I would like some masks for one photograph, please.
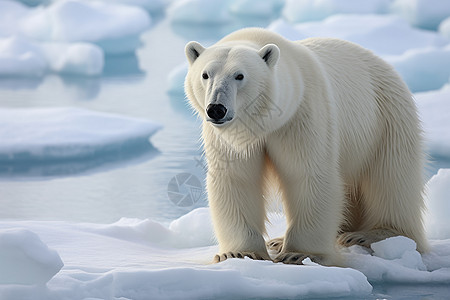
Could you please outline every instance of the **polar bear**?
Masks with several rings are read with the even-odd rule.
[[[267,248],[275,251],[274,261],[300,265],[306,257],[326,265],[339,265],[338,246],[362,245],[368,247],[374,242],[396,235],[404,235],[416,241],[418,251],[426,251],[427,247],[422,221],[424,179],[422,175],[424,157],[421,129],[416,109],[411,93],[392,67],[369,51],[350,42],[328,38],[311,38],[295,42],[289,41],[277,34],[263,29],[247,28],[230,34],[207,49],[197,42],[189,42],[184,49],[190,66],[185,81],[185,92],[191,104],[202,120],[202,135],[207,163],[207,190],[214,228],[220,249],[213,261],[219,262],[229,258],[249,256],[254,259],[271,260]],[[265,243],[265,194],[267,187],[274,184],[279,186],[287,222],[285,236]]]

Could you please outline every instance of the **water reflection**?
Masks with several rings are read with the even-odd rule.
[[[7,90],[34,90],[38,88],[41,84],[43,80],[43,78],[39,77],[0,77],[0,89]]]
[[[89,175],[121,168],[125,166],[141,164],[159,155],[160,151],[154,147],[151,143],[143,141],[109,151],[101,152],[86,158],[73,158],[65,160],[61,159],[56,160],[23,160],[1,161],[0,166],[0,181],[28,181],[45,180],[64,177],[74,176]]]

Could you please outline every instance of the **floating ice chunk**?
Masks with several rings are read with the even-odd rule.
[[[428,182],[427,187],[428,192],[427,195],[427,208],[428,208],[425,225],[426,224],[428,238],[429,237],[435,239],[450,239],[450,169],[440,169],[437,174],[432,177]],[[447,103],[450,98],[447,98]]]
[[[104,54],[102,49],[94,44],[84,43],[44,43],[42,46],[44,53],[49,65],[50,69],[55,72],[64,74],[85,75],[89,76],[98,75],[102,73],[104,65]]]
[[[25,39],[16,37],[12,37],[4,39],[0,39],[0,76],[42,76],[47,71],[48,65],[43,55],[42,49],[34,43],[29,42]]]
[[[212,24],[222,24],[230,22],[231,18],[228,12],[228,0],[180,0],[172,3],[167,12],[168,17],[172,22],[179,23],[201,24],[205,23]]]
[[[150,136],[162,127],[154,122],[74,108],[47,108],[45,109],[0,109],[0,157],[0,161],[27,161],[62,160],[91,157],[98,154],[115,153],[133,146],[147,144]]]
[[[245,15],[257,17],[270,17],[275,15],[279,13],[284,4],[284,0],[268,0],[264,1],[246,0],[235,0],[230,3],[229,10],[231,13],[239,15]]]
[[[0,2],[0,37],[8,37],[12,35],[16,32],[22,18],[26,17],[30,11],[30,9],[24,5],[14,1],[4,0]]]
[[[446,18],[450,15],[450,1],[434,0],[396,0],[391,4],[390,11],[393,13],[399,14],[404,18],[411,24],[418,27],[431,30],[435,30],[439,26],[440,22]]]
[[[92,76],[101,74],[104,66],[104,55],[102,49],[96,45],[84,43],[36,43],[20,37],[14,36],[4,39],[0,39],[0,76],[25,76],[36,77],[41,76],[50,71],[58,73],[82,75]]]
[[[427,144],[428,150],[431,154],[442,157],[450,158],[450,101],[449,103],[450,95],[450,84],[443,86],[440,90],[414,94],[419,111],[421,120],[422,120],[425,133],[425,140]]]
[[[363,1],[355,0],[348,0],[344,1],[340,0],[287,0],[283,12],[284,17],[291,22],[296,23],[310,21],[318,21],[334,14],[374,14],[385,13],[388,11],[389,5],[391,0],[367,0]]]
[[[395,67],[407,84],[412,92],[419,92],[433,90],[441,88],[450,79],[450,46],[442,48],[430,47],[410,50],[399,56],[388,56],[384,58]]]
[[[111,3],[115,3],[127,5],[138,6],[143,8],[147,10],[148,11],[156,13],[162,11],[165,7],[168,1],[162,0],[100,0]]]
[[[188,71],[188,67],[187,63],[183,63],[175,68],[169,73],[168,78],[168,88],[167,92],[170,94],[177,95],[184,95],[184,81]]]
[[[5,230],[0,230],[0,284],[10,284],[25,285],[44,284],[50,280],[54,275],[58,273],[63,266],[63,262],[57,252],[48,248],[40,239],[36,234],[30,231],[22,229],[7,229]]]
[[[416,243],[412,240],[408,238],[401,236],[398,236],[390,238],[371,244],[371,247],[374,252],[373,255],[389,260],[397,259],[402,258],[403,254],[408,251],[416,251]]]
[[[403,20],[397,16],[383,15],[336,15],[328,18],[321,22],[314,22],[291,25],[279,21],[268,26],[270,30],[280,33],[282,36],[287,31],[289,38],[298,39],[309,37],[333,37],[351,41],[361,45],[375,52],[379,55],[399,55],[411,49],[433,46],[437,47],[446,45],[449,42],[443,37],[436,33],[412,28]],[[295,36],[295,31],[299,33]]]
[[[442,22],[439,26],[439,33],[445,37],[449,40],[450,40],[450,16],[443,21]]]
[[[371,247],[374,252],[373,255],[389,260],[398,259],[402,257],[405,252],[410,251],[415,251],[417,244],[412,240],[402,236],[398,236],[390,238],[371,244]]]
[[[70,0],[65,1],[58,1],[46,8],[37,8],[21,23],[21,32],[27,36],[43,41],[76,42],[83,41],[97,43],[104,47],[105,51],[116,53],[120,51],[112,47],[115,41],[125,39],[129,42],[131,38],[138,39],[138,36],[150,26],[150,17],[146,11],[138,7],[106,3],[98,1]],[[128,49],[121,45],[120,52],[126,52],[133,51],[137,45],[137,42],[132,42]]]

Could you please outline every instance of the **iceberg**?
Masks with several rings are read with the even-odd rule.
[[[119,4],[113,4],[97,1],[68,0],[64,1],[58,1],[47,7],[40,7],[33,9],[29,15],[23,19],[20,25],[20,32],[27,37],[42,41],[65,42],[88,42],[97,44],[103,47],[106,53],[111,53],[115,54],[133,52],[139,44],[139,35],[149,28],[151,20],[149,14],[144,10],[138,7],[130,6]],[[118,45],[121,47],[114,47]]]
[[[390,12],[401,16],[412,25],[421,28],[429,30],[436,30],[441,22],[450,15],[450,6],[447,1],[435,0],[394,0],[390,7]]]
[[[16,162],[56,161],[87,158],[102,154],[121,152],[134,145],[148,144],[150,136],[160,129],[160,125],[154,122],[81,109],[75,108],[38,108],[34,109],[0,109],[0,138],[2,142],[0,146],[0,162]]]
[[[450,156],[450,101],[449,103],[450,95],[450,83],[445,85],[439,90],[418,93],[414,94],[418,108],[420,118],[423,124],[425,135],[425,141],[429,152],[434,156],[442,157],[448,159]]]
[[[293,23],[296,23],[322,20],[334,14],[379,14],[386,13],[389,9],[390,0],[368,0],[364,1],[354,0],[348,0],[344,1],[338,0],[287,0],[283,11],[283,15],[285,19]]]
[[[172,5],[168,8],[167,13],[168,18],[174,23],[203,24],[205,23],[210,24],[224,24],[230,22],[231,18],[228,11],[228,1],[218,0],[179,0],[172,3]]]
[[[282,20],[278,20],[272,23],[268,29],[283,35],[292,40],[297,40],[312,37],[333,37],[351,41],[371,50],[380,55],[400,55],[411,49],[430,47],[442,47],[448,44],[448,40],[435,32],[412,28],[408,23],[397,16],[391,15],[336,15],[319,22],[310,22],[291,25]]]

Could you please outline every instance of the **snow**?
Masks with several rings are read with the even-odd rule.
[[[42,76],[46,71],[48,67],[48,63],[44,56],[40,47],[23,39],[15,37],[10,37],[12,38],[0,39],[0,76],[16,76],[21,75],[32,76]]]
[[[321,20],[335,14],[368,14],[385,13],[388,11],[391,0],[367,0],[363,1],[355,0],[348,0],[344,1],[340,0],[287,0],[283,11],[283,15],[285,19],[293,23],[296,23]]]
[[[417,49],[408,50],[403,55],[397,56],[386,56],[385,58],[400,74],[407,84],[412,92],[417,92],[435,90],[440,88],[447,83],[450,77],[450,46],[440,48],[436,47],[428,47]]]
[[[39,274],[45,274],[39,282],[31,280],[12,284],[10,279],[0,284],[0,298],[16,299],[19,294],[22,298],[45,299],[81,299],[88,298],[115,299],[121,297],[125,299],[179,299],[214,298],[282,298],[317,297],[367,297],[372,291],[372,284],[377,282],[446,283],[450,278],[450,240],[431,241],[431,252],[422,256],[415,249],[415,243],[404,237],[395,237],[373,244],[373,255],[367,249],[357,246],[342,250],[345,263],[352,268],[324,267],[307,261],[305,266],[286,265],[267,261],[254,261],[250,259],[231,259],[219,264],[210,264],[212,258],[219,248],[214,241],[209,208],[199,208],[174,221],[169,226],[151,220],[123,219],[111,224],[75,223],[44,221],[0,221],[0,243],[10,245],[15,249],[24,249],[34,255],[31,259],[8,260],[10,269],[17,268],[19,272],[34,267]],[[286,219],[278,214],[269,214],[270,224],[268,230],[270,234],[284,230]],[[48,248],[56,250],[64,263],[63,269],[56,253]],[[1,250],[0,258],[5,257],[6,250]],[[32,281],[38,285],[27,286]],[[41,287],[47,281],[46,288]]]
[[[269,18],[278,15],[284,4],[284,0],[267,0],[263,1],[253,0],[179,0],[172,3],[168,10],[168,16],[171,21],[175,23],[192,24],[208,24],[221,25],[229,23],[233,20],[233,16],[261,18]]]
[[[15,76],[38,77],[42,76],[50,71],[55,73],[88,76],[93,76],[101,74],[104,66],[104,53],[98,46],[86,43],[38,43],[16,36],[12,36],[8,38],[0,39],[0,76]]]
[[[67,0],[65,1],[58,1],[48,7],[40,7],[33,10],[20,24],[20,32],[26,36],[41,41],[72,42],[91,42],[102,46],[107,53],[124,53],[132,51],[136,48],[136,44],[131,43],[129,47],[116,49],[113,47],[107,47],[104,45],[112,45],[111,40],[119,44],[123,40],[128,40],[131,38],[138,39],[139,35],[149,27],[150,23],[150,18],[147,12],[138,7],[116,4],[106,3],[98,1]]]
[[[250,16],[263,18],[266,17],[271,17],[279,13],[279,12],[283,6],[284,2],[283,0],[268,0],[264,1],[248,0],[236,0],[230,2],[229,10],[232,14]]]
[[[446,84],[439,90],[425,92],[414,94],[425,133],[425,140],[427,145],[428,151],[433,155],[441,157],[449,157],[450,149],[450,111],[449,107],[450,103],[450,84]]]
[[[428,206],[426,224],[427,231],[430,238],[439,239],[450,239],[450,203],[449,199],[450,191],[450,169],[440,169],[437,174],[430,179],[428,183],[428,191],[427,195],[428,199]]]
[[[450,15],[450,6],[448,0],[394,0],[390,8],[391,12],[399,15],[406,19],[411,25],[430,30],[436,30],[442,20],[446,18]]]
[[[276,21],[268,28],[283,35],[292,40],[297,40],[309,37],[331,37],[343,39],[356,43],[373,51],[379,55],[400,55],[411,49],[421,48],[433,46],[445,46],[449,41],[436,33],[410,27],[407,22],[397,16],[389,15],[335,15],[319,22],[310,22],[291,25],[282,20]]]
[[[100,0],[106,2],[122,4],[132,6],[136,6],[141,7],[148,11],[152,13],[159,13],[164,9],[167,4],[168,1],[162,0]]]
[[[443,21],[441,23],[439,27],[439,33],[445,37],[449,40],[450,40],[450,16]]]
[[[227,9],[228,1],[218,0],[180,0],[172,3],[172,4],[167,11],[167,15],[170,20],[175,23],[180,23],[201,24],[205,23],[212,24],[223,24],[231,21],[229,13]]]
[[[20,3],[7,0],[1,0],[0,5],[0,58],[0,76],[15,76],[40,77],[50,72],[73,75],[90,76],[100,75],[103,71],[105,54],[121,54],[134,52],[141,44],[139,37],[143,32],[149,28],[151,21],[149,14],[143,8],[115,3],[95,1],[73,0],[57,1],[48,6],[28,7]],[[153,3],[146,6],[150,9],[156,8],[157,3]]]
[[[66,160],[76,158],[84,158],[103,153],[120,152],[132,146],[147,143],[150,136],[162,127],[154,122],[130,118],[104,113],[96,112],[75,108],[43,108],[41,109],[0,109],[0,157],[0,161],[24,161]]]
[[[176,95],[184,95],[184,81],[187,74],[188,69],[188,65],[187,63],[183,63],[175,68],[169,73],[168,78],[168,87],[167,91],[169,94]]]
[[[28,230],[20,229],[7,229],[5,230],[0,230],[0,284],[15,284],[26,285],[41,284],[45,283],[61,270],[63,263],[57,252],[48,248],[40,239],[36,234]]]
[[[281,19],[274,22],[268,28],[292,40],[297,40],[309,37],[334,37],[354,42],[373,51],[394,66],[413,92],[418,92],[438,89],[447,82],[450,76],[450,51],[449,40],[436,32],[427,31],[411,27],[406,21],[397,16],[391,15],[335,15],[318,22],[309,22],[292,25]]]

